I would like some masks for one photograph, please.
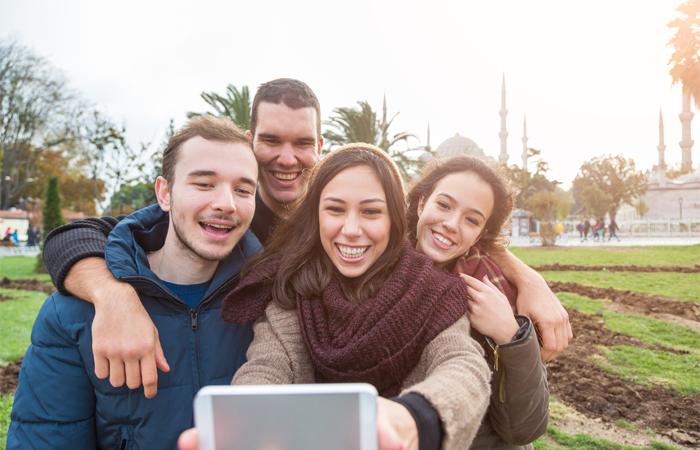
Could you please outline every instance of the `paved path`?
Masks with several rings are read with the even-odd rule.
[[[556,245],[559,246],[596,247],[603,246],[618,247],[641,246],[693,245],[700,245],[700,237],[629,237],[621,236],[619,242],[615,239],[608,241],[606,237],[605,242],[601,243],[590,238],[583,242],[577,237],[566,237],[557,240]],[[510,245],[511,247],[532,246],[542,245],[540,239],[516,238],[512,238]]]

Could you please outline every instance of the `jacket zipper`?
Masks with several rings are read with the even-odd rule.
[[[199,359],[198,336],[197,337],[198,324],[198,309],[217,295],[224,289],[231,285],[234,281],[238,279],[239,275],[237,273],[236,275],[220,285],[217,289],[208,296],[204,298],[200,302],[195,308],[191,308],[184,302],[177,297],[173,297],[167,293],[160,284],[149,278],[140,276],[130,277],[119,277],[120,281],[128,282],[129,281],[144,281],[157,287],[172,301],[185,306],[189,308],[191,323],[191,329],[193,330],[195,343],[195,351],[197,375],[197,381],[198,389],[202,389]]]
[[[498,365],[499,355],[498,351],[499,347],[499,343],[494,347],[491,343],[489,339],[486,339],[486,341],[489,345],[493,351],[494,357],[494,371],[498,372]],[[503,396],[503,383],[505,376],[505,369],[504,367],[501,376],[499,380],[499,388],[498,386],[499,391],[498,395],[500,403],[504,403]]]

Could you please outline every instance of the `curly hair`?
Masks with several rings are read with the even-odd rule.
[[[408,235],[415,247],[418,221],[418,207],[421,198],[427,199],[433,192],[438,182],[450,174],[465,172],[472,173],[476,175],[492,188],[494,196],[494,203],[493,210],[485,225],[486,232],[479,241],[486,249],[504,248],[510,243],[505,233],[511,228],[511,215],[514,208],[515,198],[519,192],[505,172],[501,167],[491,167],[485,162],[477,158],[464,155],[459,155],[444,159],[434,158],[428,162],[418,178],[412,181],[408,195]]]

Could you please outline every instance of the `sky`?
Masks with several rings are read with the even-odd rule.
[[[160,142],[171,118],[181,126],[188,111],[204,112],[209,108],[200,97],[201,91],[223,93],[228,85],[249,86],[252,94],[261,83],[280,77],[297,78],[309,84],[321,101],[322,119],[326,120],[334,108],[356,106],[356,101],[365,100],[380,112],[385,94],[389,116],[399,113],[392,125],[393,132],[409,131],[421,140],[410,140],[411,148],[426,144],[428,123],[432,148],[458,133],[475,141],[489,155],[497,158],[500,148],[500,110],[502,76],[506,78],[509,164],[521,165],[523,118],[527,114],[528,146],[539,149],[552,170],[548,175],[568,189],[582,162],[604,154],[621,154],[634,159],[639,169],[650,169],[657,161],[659,110],[664,110],[666,164],[673,165],[681,161],[680,86],[672,86],[667,64],[673,49],[666,45],[674,33],[665,25],[679,14],[674,11],[682,0],[590,0],[586,2],[538,0],[382,1],[378,0],[330,1],[158,1],[0,0],[0,38],[12,37],[46,58],[70,80],[70,86],[117,122],[125,124],[129,143]],[[700,161],[700,111],[693,106],[693,163]]]

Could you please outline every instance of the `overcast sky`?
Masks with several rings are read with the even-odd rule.
[[[457,132],[474,140],[489,155],[497,157],[499,150],[501,79],[506,74],[510,164],[521,164],[523,115],[527,113],[529,146],[539,149],[552,168],[550,175],[568,188],[582,162],[598,155],[621,153],[635,160],[639,168],[648,169],[657,161],[659,107],[664,111],[667,165],[681,162],[680,86],[672,87],[667,65],[672,49],[666,45],[674,32],[666,28],[681,0],[497,1],[295,1],[100,1],[0,0],[0,37],[14,37],[48,59],[71,80],[71,86],[119,122],[125,122],[131,144],[160,140],[171,117],[181,126],[187,111],[205,111],[207,106],[199,96],[202,91],[224,92],[227,84],[248,85],[253,92],[261,83],[283,76],[307,81],[320,99],[323,120],[337,107],[354,105],[364,99],[381,112],[382,96],[386,93],[389,114],[400,112],[391,129],[414,132],[425,145],[427,123],[430,123],[432,148]],[[700,115],[696,107],[692,128],[694,165],[700,160]]]

